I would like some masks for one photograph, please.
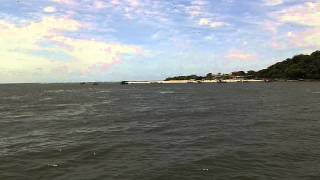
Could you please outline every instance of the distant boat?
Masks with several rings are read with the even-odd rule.
[[[80,85],[85,85],[86,83],[85,82],[81,82]]]

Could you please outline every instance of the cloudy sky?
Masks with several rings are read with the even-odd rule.
[[[0,83],[13,82],[62,82],[85,81],[153,80],[163,79],[168,76],[193,74],[204,75],[209,72],[216,73],[220,72],[225,73],[238,70],[258,70],[296,54],[307,53],[320,49],[320,0],[0,0]]]

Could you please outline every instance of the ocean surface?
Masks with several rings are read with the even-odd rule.
[[[85,180],[89,179],[126,180],[320,180],[320,82],[288,82],[286,83],[199,84],[163,85],[122,85],[115,83],[107,83],[96,86],[75,84],[22,84],[0,85],[0,180],[52,180]]]

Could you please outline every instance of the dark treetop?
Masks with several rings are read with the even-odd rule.
[[[285,61],[279,62],[271,66],[266,69],[261,70],[257,72],[257,76],[263,78],[272,78],[293,79],[320,79],[320,51],[315,51],[317,52],[314,52],[310,55],[297,55],[292,58],[286,59]]]

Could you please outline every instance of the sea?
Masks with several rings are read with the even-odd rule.
[[[275,82],[268,83],[177,84],[122,85],[118,83],[102,83],[98,85],[73,83],[67,84],[0,84],[0,180],[201,180],[320,180],[320,82]]]

